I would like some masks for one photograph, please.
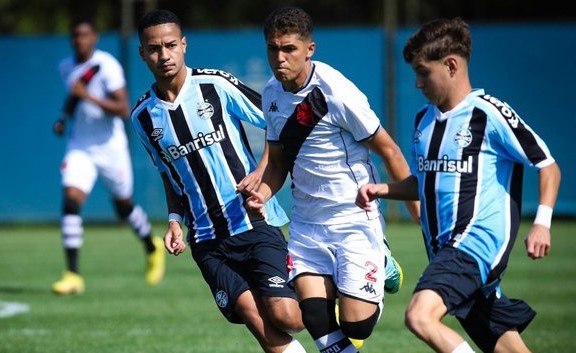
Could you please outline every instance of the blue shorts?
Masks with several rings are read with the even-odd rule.
[[[296,298],[296,294],[291,287],[287,286],[288,275],[287,264],[287,243],[280,229],[264,223],[248,231],[228,238],[203,241],[192,246],[192,255],[200,269],[205,280],[208,284],[218,307],[227,320],[232,323],[243,323],[242,319],[235,313],[235,308],[238,297],[247,290],[253,290],[256,296]]]
[[[441,249],[426,268],[415,288],[415,292],[426,289],[434,290],[441,296],[449,314],[454,315],[477,346],[484,352],[493,352],[496,343],[500,336],[507,331],[513,329],[522,332],[537,314],[528,304],[521,300],[510,299],[495,290],[486,295],[483,286],[477,262],[473,257],[460,250],[448,246]]]

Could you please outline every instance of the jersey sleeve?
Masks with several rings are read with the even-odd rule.
[[[380,120],[370,106],[367,97],[351,82],[346,79],[346,84],[339,86],[340,90],[337,97],[341,101],[333,103],[342,105],[337,111],[341,111],[343,113],[337,117],[339,126],[351,133],[355,140],[360,142],[369,138],[377,131],[380,125]]]
[[[494,139],[502,149],[501,153],[505,153],[514,161],[532,167],[539,169],[552,164],[554,160],[546,144],[514,110],[507,103],[503,102],[492,96],[486,95],[482,97],[487,103],[487,107],[490,125],[492,130],[490,134],[491,139]]]
[[[107,92],[113,92],[123,88],[126,86],[126,80],[124,75],[124,71],[120,63],[113,57],[110,55],[105,57],[105,61],[103,62],[102,67],[103,80],[105,88]]]

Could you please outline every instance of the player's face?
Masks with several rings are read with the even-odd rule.
[[[94,50],[98,37],[98,36],[90,24],[86,23],[79,23],[73,30],[71,34],[72,45],[77,57],[80,61],[84,61],[90,58]]]
[[[274,75],[282,84],[284,88],[289,91],[295,90],[302,86],[305,82],[310,69],[310,60],[314,52],[315,44],[309,39],[303,38],[298,34],[292,33],[290,34],[274,34],[269,36],[266,41],[268,62]]]
[[[177,76],[182,70],[185,64],[186,38],[182,36],[181,29],[175,24],[171,23],[167,23],[149,27],[143,30],[141,37],[141,45],[139,49],[140,55],[157,80],[169,80]]]
[[[450,73],[444,61],[444,60],[427,61],[423,60],[416,60],[412,62],[412,67],[416,75],[416,87],[421,90],[424,96],[433,104],[437,106],[442,111],[446,111],[450,100],[451,83],[450,82]]]

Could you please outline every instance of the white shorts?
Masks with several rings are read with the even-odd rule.
[[[126,199],[132,197],[133,189],[133,174],[130,155],[127,148],[99,148],[90,150],[72,149],[68,150],[65,155],[61,166],[62,184],[65,187],[76,187],[89,195],[95,184],[99,175],[102,179],[106,187],[114,199]]]
[[[383,300],[385,279],[385,259],[388,249],[384,242],[384,222],[381,217],[373,220],[356,221],[349,223],[326,225],[292,222],[289,227],[288,249],[293,263],[289,278],[291,282],[296,276],[306,273],[317,274],[332,277],[338,291],[349,296],[375,303],[379,303]]]

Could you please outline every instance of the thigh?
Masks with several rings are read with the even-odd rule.
[[[462,251],[451,247],[445,247],[439,251],[437,255],[433,258],[422,274],[415,288],[415,293],[427,289],[434,291],[440,296],[446,307],[449,314],[456,316],[460,318],[465,318],[474,304],[475,299],[482,286],[482,282],[480,272],[476,260]]]
[[[97,169],[90,155],[84,151],[78,150],[70,150],[66,152],[61,167],[62,185],[65,187],[74,187],[81,190],[86,194],[89,194],[93,188],[97,178]]]
[[[243,273],[249,280],[251,288],[254,289],[259,296],[296,298],[295,292],[288,284],[288,256],[287,243],[283,234],[279,228],[265,224],[257,226],[251,230],[234,237],[240,245],[230,248],[236,253],[236,257],[242,265]]]
[[[240,274],[236,265],[234,262],[230,263],[226,257],[222,249],[222,242],[215,241],[208,241],[197,244],[192,248],[192,255],[198,266],[206,283],[209,285],[213,298],[223,316],[231,323],[243,323],[242,319],[235,311],[236,305],[239,297],[250,288],[247,280]]]
[[[109,145],[102,147],[94,152],[99,173],[106,187],[114,199],[127,199],[132,197],[133,189],[133,173],[131,159],[128,148]]]
[[[380,303],[384,296],[385,272],[385,257],[387,248],[384,244],[384,236],[381,222],[377,219],[374,220],[358,221],[352,223],[333,225],[328,226],[329,236],[339,238],[333,241],[337,244],[335,253],[337,262],[336,274],[334,282],[339,292],[349,297],[372,303]]]

